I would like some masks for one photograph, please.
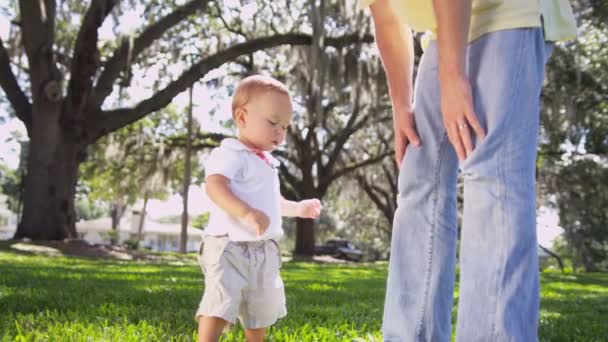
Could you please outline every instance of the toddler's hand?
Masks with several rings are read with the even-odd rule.
[[[258,236],[262,236],[267,229],[270,223],[270,221],[267,215],[261,211],[253,208],[251,208],[243,218],[244,223],[248,226],[254,229]]]
[[[303,218],[308,218],[315,219],[319,217],[322,207],[321,202],[317,199],[306,199],[308,200],[303,200],[297,203],[297,216]]]

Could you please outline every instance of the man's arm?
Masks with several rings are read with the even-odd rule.
[[[471,87],[466,74],[466,54],[471,13],[471,0],[433,0],[437,25],[437,39],[439,55],[439,76],[441,92],[441,105],[445,127],[450,141],[456,150],[459,160],[463,160],[474,150],[470,134],[471,127],[479,137],[483,138],[485,134],[475,115]]]
[[[461,77],[465,77],[465,63],[468,35],[470,24],[471,8],[472,0],[433,0],[434,8],[437,21],[439,58],[440,75],[453,74]]]
[[[389,0],[377,0],[370,7],[374,24],[376,41],[388,80],[389,92],[393,109],[393,118],[395,133],[395,156],[397,164],[400,165],[406,148],[409,143],[420,145],[420,140],[415,130],[412,109],[413,68],[414,62],[413,36],[410,28],[402,23],[398,17]]]

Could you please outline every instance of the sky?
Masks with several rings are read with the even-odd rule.
[[[199,84],[194,91],[194,116],[202,125],[202,129],[206,131],[222,131],[221,122],[230,118],[230,100],[225,96],[219,96],[219,100],[213,100],[214,91]],[[0,107],[0,118],[6,118],[5,123],[0,125],[0,162],[14,169],[18,166],[20,148],[18,142],[8,139],[17,132],[22,136],[26,137],[25,126],[16,118],[8,119],[8,114]],[[538,241],[544,246],[551,246],[553,240],[563,231],[558,225],[559,221],[557,213],[554,209],[544,207],[539,210],[537,223],[538,229]],[[177,215],[182,211],[182,198],[178,195],[173,195],[166,201],[151,200],[148,205],[150,216],[154,218]],[[192,185],[189,191],[189,212],[195,215],[207,211],[208,205],[208,200],[201,187]],[[142,25],[143,20],[140,14],[143,8],[138,8],[126,14],[120,25],[119,31],[127,35]],[[100,29],[100,40],[106,40],[113,39],[114,35],[109,21],[106,21]],[[255,1],[242,7],[241,19],[246,20],[252,16],[256,9]],[[9,30],[9,20],[0,14],[0,37],[7,39]],[[187,91],[176,97],[172,102],[179,108],[185,108],[188,100]],[[130,93],[132,98],[139,99],[149,96],[151,92],[143,87]],[[153,81],[156,76],[152,73],[148,75],[142,75],[142,85]],[[211,109],[216,107],[220,108],[213,117],[209,116]],[[237,0],[230,0],[225,5],[238,5]],[[206,76],[206,79],[213,78],[215,74],[211,73]],[[4,4],[5,0],[0,0],[0,4]],[[136,203],[137,208],[142,203]]]

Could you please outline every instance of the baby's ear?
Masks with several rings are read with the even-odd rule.
[[[235,111],[233,117],[235,123],[239,128],[247,126],[246,125],[246,119],[247,113],[245,109],[241,107],[237,107]]]

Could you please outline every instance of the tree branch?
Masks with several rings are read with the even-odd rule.
[[[55,102],[61,100],[61,89],[60,84],[61,74],[57,67],[54,57],[53,49],[55,37],[56,0],[21,0],[19,3],[21,19],[21,31],[26,54],[30,70],[29,74],[32,94],[32,103],[37,103],[40,98],[45,101]]]
[[[397,177],[394,175],[398,172],[396,171],[397,167],[395,163],[391,161],[391,169],[390,169],[384,164],[382,167],[385,177],[386,178],[393,193],[397,194],[398,192],[398,184]],[[390,171],[393,170],[392,172]]]
[[[284,151],[281,151],[277,150],[272,152],[274,154],[282,159],[283,159],[290,162],[291,163],[295,166],[299,168],[301,167],[299,161],[290,154]]]
[[[283,184],[286,184],[282,182],[282,184],[280,188],[280,191],[282,195],[285,199],[293,201],[297,201],[299,197],[297,193],[291,186],[291,185],[288,187],[284,187]]]
[[[366,116],[361,120],[357,123],[353,125],[349,128],[347,124],[347,127],[341,130],[342,134],[335,134],[330,137],[325,143],[323,146],[323,150],[327,150],[331,144],[342,138],[347,135],[351,135],[357,131],[363,128],[367,123],[368,117]],[[381,121],[376,121],[379,122]]]
[[[93,83],[93,78],[99,67],[99,52],[97,47],[98,39],[98,31],[107,16],[116,4],[116,0],[93,0],[85,15],[82,25],[78,34],[74,49],[74,55],[71,66],[70,76],[70,80],[68,85],[67,102],[69,110],[65,112],[69,115],[76,115],[82,112]]]
[[[192,143],[192,149],[197,151],[212,148],[219,146],[221,141],[229,136],[219,133],[200,133],[200,132],[192,136],[193,141]],[[167,137],[166,140],[168,146],[178,148],[186,147],[187,141],[186,143],[187,137],[183,135],[175,136]]]
[[[564,265],[562,260],[560,256],[540,244],[537,245],[545,252],[551,256],[557,261],[561,271],[562,273],[566,272],[564,270]]]
[[[319,165],[319,175],[320,179],[324,179],[327,175],[331,174],[340,153],[344,145],[353,133],[365,126],[369,118],[369,114],[364,116],[358,123],[357,120],[361,113],[362,109],[360,98],[361,87],[359,84],[356,89],[355,102],[351,116],[346,125],[340,134],[338,134],[335,140],[335,144],[330,154],[328,161],[326,165]],[[330,146],[326,143],[323,149],[324,151]],[[332,141],[331,137],[328,141]],[[326,184],[332,183],[330,182]]]
[[[363,167],[374,164],[380,161],[386,157],[392,154],[392,152],[384,152],[374,157],[368,159],[359,163],[356,163],[349,166],[343,168],[335,172],[329,179],[328,185],[336,179],[360,168]]]
[[[36,58],[43,46],[53,42],[55,13],[56,8],[55,1],[51,0],[41,0],[37,1],[27,0],[21,0],[19,3],[21,19],[21,25],[23,36],[25,50],[31,67],[37,65]],[[50,48],[48,45],[46,48]]]
[[[124,108],[108,111],[98,111],[88,124],[89,142],[94,142],[100,137],[136,121],[150,113],[163,108],[170,103],[173,98],[203,77],[211,70],[217,68],[228,61],[231,61],[242,55],[249,54],[261,50],[283,45],[309,45],[312,41],[311,35],[301,34],[286,34],[259,38],[240,43],[205,58],[194,65],[177,79],[151,97],[141,102],[133,108]],[[355,34],[340,37],[327,39],[327,43],[336,46],[340,46],[357,38]]]
[[[0,85],[4,91],[11,105],[15,111],[17,116],[25,125],[28,131],[30,130],[32,119],[32,106],[28,98],[22,90],[18,83],[10,65],[10,58],[6,49],[5,50],[1,37],[0,40]]]
[[[300,138],[299,134],[297,134],[292,125],[290,125],[287,130],[287,135],[293,140],[295,145],[297,146],[301,145],[302,142]]]
[[[279,166],[280,174],[286,181],[291,187],[294,191],[295,194],[296,190],[301,188],[301,183],[296,176],[292,174],[286,166],[282,163]]]
[[[371,185],[368,181],[364,175],[358,174],[356,177],[360,186],[368,196],[370,199],[383,214],[389,223],[391,225],[394,214],[395,206],[390,204],[390,196],[382,189],[376,186]]]
[[[242,27],[234,28],[232,27],[228,24],[223,16],[222,7],[221,9],[221,5],[218,1],[218,3],[216,3],[216,8],[218,12],[218,17],[222,23],[225,29],[230,32],[241,36],[245,38],[245,39],[249,39],[246,33],[242,30]]]
[[[347,123],[346,127],[340,132],[342,133],[336,135],[335,144],[333,149],[332,149],[326,165],[319,165],[320,169],[319,176],[320,178],[324,178],[324,176],[332,174],[331,172],[338,160],[338,155],[342,152],[343,147],[351,136],[353,134],[360,129],[365,126],[368,120],[369,116],[363,117],[359,122],[355,123],[355,120],[359,113],[355,111]],[[327,143],[326,146],[323,150],[326,150],[328,147]]]
[[[129,62],[133,59],[171,28],[179,23],[184,19],[200,10],[204,10],[207,6],[208,0],[191,0],[157,22],[146,28],[142,34],[132,41],[126,38],[118,49],[114,53],[114,54],[105,64],[102,72],[97,82],[90,105],[93,110],[99,110],[104,101],[112,92],[114,83],[119,76],[121,71],[125,69]]]

